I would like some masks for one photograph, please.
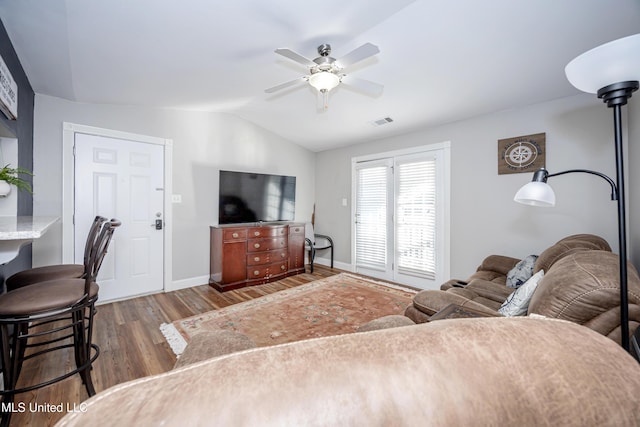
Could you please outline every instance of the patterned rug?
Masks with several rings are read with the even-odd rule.
[[[216,329],[223,329],[235,331],[245,334],[255,341],[258,346],[267,346],[311,338],[349,333],[354,332],[361,325],[373,319],[392,314],[402,314],[417,291],[411,289],[375,281],[348,273],[342,273],[337,275],[322,279],[252,300],[176,321],[171,324],[163,324],[160,328],[176,355],[181,354],[190,337],[202,331]]]

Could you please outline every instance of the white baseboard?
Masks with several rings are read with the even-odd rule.
[[[177,280],[173,281],[170,285],[170,287],[165,288],[165,292],[175,291],[178,290],[196,286],[208,284],[209,282],[209,277],[207,274],[206,276],[202,276],[185,279]]]
[[[350,264],[344,263],[337,261],[334,260],[334,267],[340,269],[350,272],[355,272],[355,268]],[[332,266],[331,265],[331,262],[329,258],[324,258],[316,256],[314,263],[328,267]]]

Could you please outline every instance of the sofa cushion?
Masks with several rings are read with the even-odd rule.
[[[512,291],[512,289],[508,288],[503,284],[499,284],[493,281],[488,281],[475,278],[465,287],[479,296],[488,299],[497,303],[497,307],[499,307],[505,299]]]
[[[530,278],[534,275],[533,274],[535,263],[538,257],[537,255],[529,255],[520,261],[507,273],[506,278],[506,286],[510,288],[517,288],[522,285]]]
[[[526,315],[528,310],[529,304],[534,293],[540,281],[544,275],[544,271],[541,270],[528,279],[524,284],[519,287],[509,295],[498,311],[501,315],[508,317]]]

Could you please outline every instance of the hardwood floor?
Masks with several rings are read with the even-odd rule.
[[[95,320],[94,341],[102,351],[93,366],[93,380],[97,393],[122,382],[168,371],[173,368],[176,358],[159,329],[161,324],[238,303],[339,273],[340,270],[316,265],[313,274],[305,273],[267,284],[220,293],[206,284],[182,290],[145,296],[123,301],[99,305]],[[51,426],[65,413],[34,411],[29,410],[36,405],[62,405],[64,412],[87,399],[88,395],[78,375],[39,390],[16,395],[16,404],[23,402],[26,410],[22,413],[13,413],[10,426]],[[73,350],[56,352],[25,362],[18,386],[25,386],[59,374],[74,365]]]

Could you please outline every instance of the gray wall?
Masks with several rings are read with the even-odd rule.
[[[297,176],[296,221],[310,221],[313,205],[315,153],[305,149],[233,115],[117,106],[82,104],[37,94],[35,101],[34,160],[36,194],[34,198],[34,211],[39,215],[62,215],[62,123],[66,122],[164,138],[173,139],[173,194],[182,194],[182,204],[173,204],[173,281],[201,279],[209,276],[209,226],[217,224],[218,210],[218,169],[243,170]],[[49,232],[34,245],[34,266],[62,261],[61,226]]]
[[[445,125],[406,135],[318,153],[316,165],[316,230],[333,235],[336,247],[335,260],[343,266],[351,265],[351,157],[447,141],[451,141],[451,276],[461,278],[467,277],[486,255],[495,253],[521,257],[539,252],[566,235],[587,232],[601,235],[617,250],[616,202],[610,201],[610,187],[603,179],[583,174],[573,174],[550,179],[558,200],[556,208],[538,208],[519,205],[512,201],[515,191],[531,179],[532,174],[497,175],[497,140],[546,131],[547,169],[551,172],[577,168],[594,169],[615,178],[612,113],[596,96],[585,94],[515,110],[510,110]],[[349,207],[341,206],[341,198],[349,199]]]
[[[33,170],[33,129],[34,107],[34,92],[18,58],[11,42],[1,21],[0,22],[0,54],[18,87],[18,116],[16,120],[9,120],[0,112],[0,135],[6,137],[17,138],[18,144],[18,165],[12,164],[29,170]],[[3,284],[5,278],[16,272],[31,267],[32,257],[31,245],[25,245],[20,251],[16,259],[0,267],[0,284]],[[30,194],[20,191],[17,197],[17,206],[15,214],[27,216],[33,215],[33,200]],[[31,177],[23,176],[28,182]]]
[[[79,104],[46,96],[36,95],[34,153],[36,195],[33,209],[39,215],[61,215],[61,158],[63,121],[174,139],[174,193],[182,194],[183,204],[174,204],[174,281],[203,277],[208,274],[208,238],[205,230],[217,219],[217,168],[273,172],[298,176],[297,220],[307,221],[316,202],[316,232],[331,234],[336,242],[336,265],[349,268],[351,261],[351,157],[451,140],[451,274],[455,277],[466,277],[488,253],[501,253],[520,257],[538,252],[565,235],[586,232],[603,235],[617,251],[616,205],[608,200],[609,188],[605,182],[596,177],[574,174],[550,180],[559,200],[554,209],[533,208],[516,204],[511,200],[517,189],[532,178],[530,174],[497,175],[497,139],[546,131],[547,137],[547,167],[551,172],[575,168],[593,169],[615,177],[611,110],[593,96],[585,94],[519,109],[506,111],[462,121],[389,139],[379,140],[315,154],[232,115]],[[629,109],[628,147],[630,255],[640,265],[640,227],[634,227],[634,214],[640,213],[640,174],[633,167],[640,159],[640,147],[635,147],[640,135],[640,107],[637,99],[631,98]],[[59,230],[53,230],[34,246],[35,265],[58,261],[61,256]],[[342,198],[348,199],[348,206],[342,207]]]

